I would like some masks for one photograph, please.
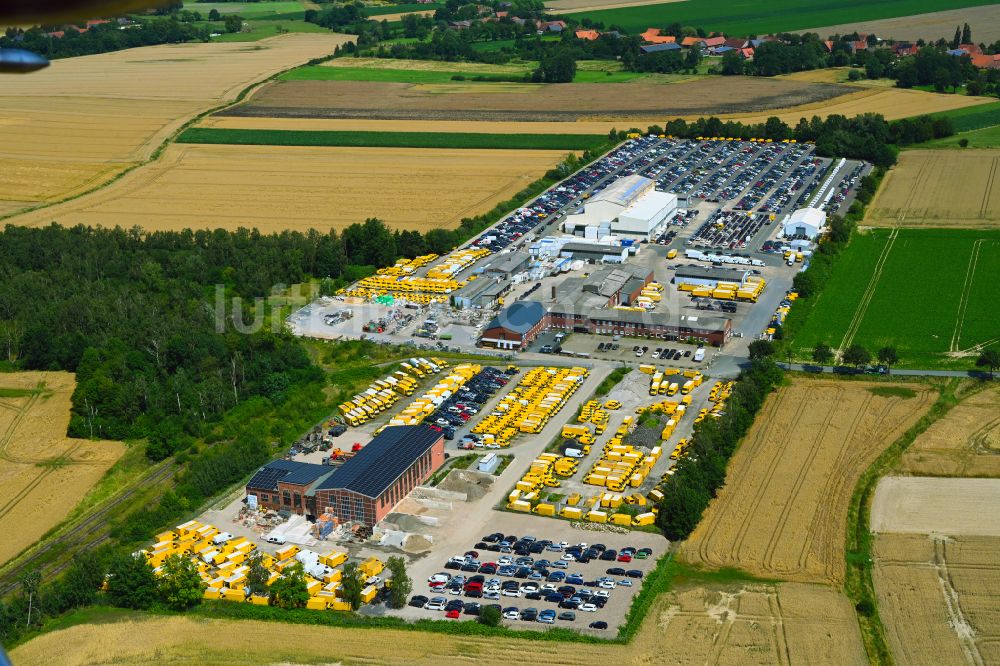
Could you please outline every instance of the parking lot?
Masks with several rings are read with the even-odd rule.
[[[427,602],[392,612],[408,619],[451,619],[455,621],[475,621],[479,605],[497,604],[506,615],[503,624],[512,628],[544,630],[551,626],[567,627],[608,638],[614,637],[643,581],[670,544],[661,536],[645,532],[622,533],[602,525],[591,525],[593,530],[578,529],[568,522],[510,513],[493,513],[494,517],[478,532],[466,531],[465,539],[456,543],[453,552],[437,549],[430,555],[412,564],[409,570],[414,583],[413,596],[427,597]],[[593,558],[583,562],[565,557],[567,548],[582,543],[581,554],[593,545],[605,545],[604,553],[615,552],[614,559]],[[522,537],[534,538],[534,551],[511,544],[508,548],[482,538],[500,533],[516,542]],[[628,549],[648,549],[649,555],[626,562],[617,560],[621,550]],[[455,608],[462,604],[458,617],[447,618],[446,606],[449,601]],[[538,620],[543,610],[554,613],[551,623]],[[471,563],[465,569],[452,558],[464,561],[478,561],[473,572]],[[422,607],[436,597],[444,599],[444,604],[432,604],[432,609]],[[500,559],[509,556],[513,567],[502,569]],[[546,545],[538,552],[540,544],[546,541],[561,545],[559,551]],[[594,622],[606,622],[607,629],[591,627]],[[559,615],[568,612],[575,614],[573,619],[560,619]],[[444,583],[431,588],[431,580],[436,577]],[[465,580],[455,586],[453,576],[464,576]],[[532,559],[519,565],[513,563],[526,556]],[[625,573],[607,574],[608,570],[618,568]],[[571,608],[593,603],[593,609]],[[482,580],[467,584],[476,576],[483,576]],[[532,620],[532,613],[524,614],[529,608],[537,612]],[[614,580],[614,584],[605,581],[601,587],[601,578]],[[605,601],[596,601],[606,594]],[[520,546],[530,545],[522,540]]]

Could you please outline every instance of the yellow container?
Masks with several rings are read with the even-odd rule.
[[[582,516],[582,509],[575,507],[565,507],[560,511],[560,515],[565,518],[579,520]]]
[[[534,508],[534,512],[539,515],[546,516],[555,516],[555,506],[551,504],[544,503],[540,503]]]
[[[610,516],[610,522],[613,524],[623,526],[632,526],[632,517],[628,514],[615,513]]]
[[[608,518],[607,514],[601,511],[591,510],[586,516],[586,520],[590,522],[601,523],[606,523]]]

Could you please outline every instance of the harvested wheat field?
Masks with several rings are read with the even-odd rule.
[[[920,417],[935,399],[935,393],[921,385],[910,386],[916,395],[910,398],[875,396],[867,383],[798,379],[769,396],[758,418],[729,464],[726,484],[680,551],[685,560],[714,567],[736,567],[757,576],[842,585],[845,573],[844,546],[849,500],[859,477],[882,451]]]
[[[886,630],[887,641],[897,663],[911,665],[991,664],[1000,662],[1000,538],[996,537],[885,533],[876,535],[873,550],[873,577],[880,615]]]
[[[128,167],[145,160],[175,130],[194,115],[235,98],[244,88],[277,72],[331,52],[334,47],[349,38],[332,34],[291,34],[251,43],[209,43],[165,45],[57,60],[50,67],[26,77],[6,77],[0,92],[0,202],[18,201],[31,205],[61,199],[100,185]],[[0,207],[0,216],[17,209],[8,205]]]
[[[874,532],[898,532],[931,533],[954,535],[985,535],[1000,536],[1000,479],[913,477],[892,476],[880,479],[871,506],[871,527]]]
[[[198,122],[197,127],[232,129],[339,131],[422,132],[457,133],[516,134],[605,134],[614,129],[625,129],[629,124],[601,121],[551,122],[444,121],[440,120],[407,120],[403,121],[324,118],[246,117],[211,115]],[[649,119],[648,124],[655,123],[654,119]]]
[[[462,218],[487,211],[538,178],[565,156],[565,151],[247,146],[174,144],[158,160],[126,175],[111,185],[77,199],[18,217],[19,225],[45,225],[53,221],[66,225],[140,226],[149,230],[255,227],[266,233],[296,230],[341,228],[376,216],[395,228],[421,229],[456,226]]]
[[[239,664],[383,664],[448,666],[468,664],[506,666],[512,663],[542,663],[554,666],[605,666],[610,663],[635,665],[662,664],[780,665],[808,663],[836,666],[865,663],[857,623],[847,598],[823,586],[790,584],[690,588],[658,598],[638,634],[628,645],[586,645],[503,638],[485,638],[382,629],[347,629],[248,621],[197,620],[181,617],[142,619],[96,625],[81,625],[41,636],[16,649],[10,657],[20,666],[56,663],[67,666],[97,663],[132,664],[160,663]]]
[[[898,164],[888,172],[879,191],[869,207],[864,223],[874,226],[915,226],[992,228],[1000,225],[1000,150],[957,151],[953,150],[908,150],[900,154]]]
[[[0,375],[0,508],[0,522],[5,537],[0,541],[0,563],[5,562],[38,540],[44,533],[62,520],[100,477],[125,451],[119,442],[71,439],[66,437],[75,382],[73,374],[58,372],[26,372]]]
[[[226,115],[338,118],[446,120],[535,121],[563,121],[708,114],[745,113],[813,103],[831,99],[855,90],[849,87],[749,77],[737,77],[730,80],[703,79],[681,83],[662,84],[639,80],[627,83],[548,84],[482,83],[471,82],[430,85],[363,81],[276,81],[263,86],[247,102],[226,111]]]
[[[1000,388],[980,391],[965,399],[932,425],[913,442],[903,455],[896,468],[898,472],[915,476],[1000,477]]]
[[[973,36],[977,44],[981,42],[988,44],[1000,39],[1000,13],[995,5],[982,6],[918,14],[894,18],[826,26],[795,32],[816,32],[823,38],[836,34],[849,34],[854,32],[874,34],[883,39],[893,39],[899,41],[915,41],[921,38],[930,43],[940,38],[951,40],[956,27],[968,22],[973,28]]]

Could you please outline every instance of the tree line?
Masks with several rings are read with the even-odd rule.
[[[194,41],[209,41],[210,30],[189,22],[184,22],[175,17],[164,17],[147,20],[122,29],[114,22],[91,27],[84,33],[71,26],[65,27],[63,37],[50,37],[47,32],[56,31],[56,27],[33,27],[26,30],[19,28],[8,28],[0,40],[0,48],[22,48],[53,59],[95,54],[145,46]]]
[[[783,372],[773,361],[767,358],[759,358],[751,361],[750,366],[741,373],[727,401],[725,413],[721,417],[705,419],[695,426],[690,445],[690,455],[681,459],[675,467],[676,472],[662,489],[664,496],[657,515],[657,525],[670,540],[683,540],[694,530],[708,505],[725,483],[726,467],[737,446],[752,424],[766,397],[782,380]]]

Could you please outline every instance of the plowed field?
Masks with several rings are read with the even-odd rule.
[[[265,233],[297,230],[340,228],[375,216],[394,227],[423,230],[457,225],[461,218],[487,211],[544,174],[564,156],[566,151],[384,148],[298,147],[172,144],[157,161],[129,174],[111,185],[77,199],[17,217],[18,224],[43,225],[56,221],[69,227],[76,224],[132,227],[138,224],[148,230],[256,227]]]
[[[119,442],[71,439],[66,437],[70,414],[70,399],[76,383],[71,373],[33,372],[0,375],[0,523],[3,527],[3,537],[0,541],[0,563],[5,562],[39,539],[45,532],[62,520],[97,480],[125,451]]]
[[[222,43],[164,45],[53,61],[50,68],[25,77],[6,76],[0,91],[0,202],[15,201],[30,205],[66,197],[104,183],[127,167],[145,159],[170,133],[191,117],[235,97],[245,87],[272,74],[328,53],[347,38],[341,35],[290,34],[250,44]],[[0,205],[0,216],[17,208]]]
[[[726,484],[680,552],[687,560],[715,567],[736,567],[756,575],[806,582],[843,583],[845,573],[844,544],[849,499],[859,477],[881,451],[912,425],[934,400],[934,393],[922,386],[913,386],[914,398],[886,397],[873,394],[866,383],[798,379],[769,397],[747,436],[729,464]]]

